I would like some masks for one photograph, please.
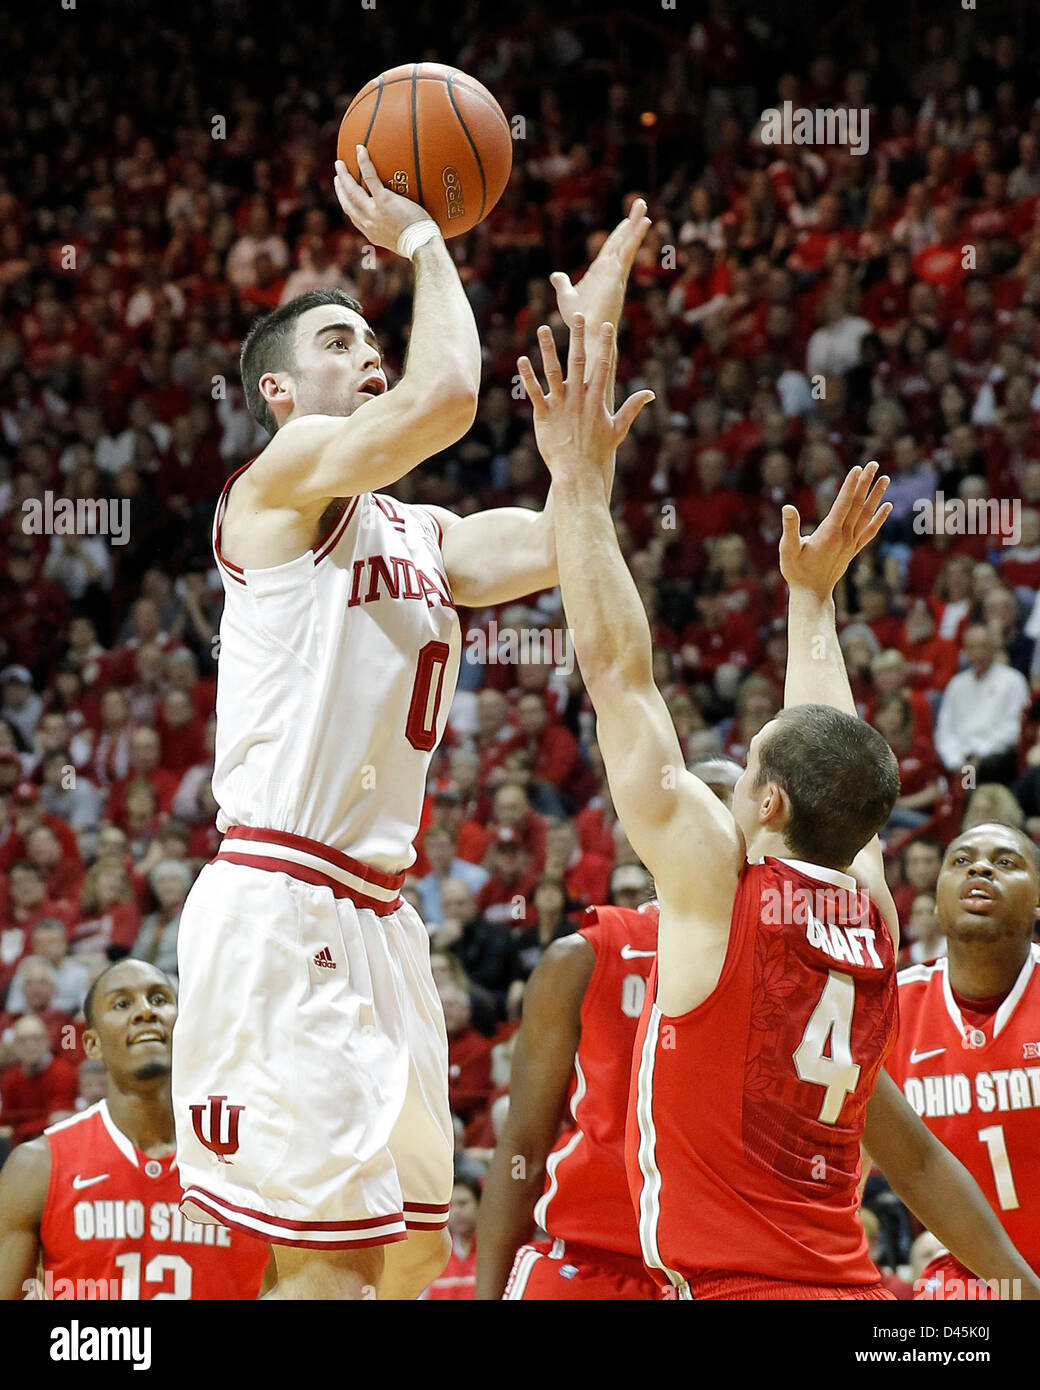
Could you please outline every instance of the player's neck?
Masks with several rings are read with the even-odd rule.
[[[976,1000],[992,999],[1008,993],[1015,984],[1029,953],[1030,942],[1019,939],[1003,942],[958,942],[949,939],[947,948],[949,960],[949,977],[951,986],[962,998]]]
[[[111,1088],[107,1101],[109,1112],[114,1123],[143,1153],[156,1158],[168,1153],[176,1143],[169,1076],[156,1079],[156,1084],[146,1084],[133,1091]]]

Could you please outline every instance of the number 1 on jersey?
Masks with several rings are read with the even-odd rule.
[[[990,1159],[998,1201],[1002,1210],[1017,1210],[1020,1205],[1012,1174],[1002,1125],[995,1125],[978,1130],[977,1139],[986,1145]]]
[[[792,1056],[799,1078],[826,1087],[818,1117],[822,1123],[833,1124],[837,1122],[847,1096],[856,1089],[861,1067],[853,1061],[851,1053],[851,1028],[855,997],[855,985],[851,977],[841,972],[831,971],[819,1002],[808,1020],[800,1045]]]

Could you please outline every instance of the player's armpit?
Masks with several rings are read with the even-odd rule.
[[[485,607],[515,600],[558,585],[554,530],[548,502],[545,510],[537,511],[524,508],[495,508],[462,518],[442,508],[431,506],[425,508],[438,519],[444,534],[442,549],[446,573],[455,602],[464,607]]]
[[[485,1180],[477,1231],[477,1300],[501,1299],[517,1248],[531,1235],[534,1206],[544,1187],[545,1164],[558,1136],[580,1033],[580,1008],[595,964],[595,950],[581,935],[572,935],[552,943],[532,973],[524,993],[522,1024],[516,1039],[511,1067],[509,1112]]]
[[[364,403],[349,417],[306,415],[290,420],[278,430],[236,487],[249,494],[253,505],[262,508],[290,508],[301,511],[325,505],[331,498],[352,496],[385,488],[411,471],[415,466],[459,440],[469,430],[476,413],[476,390],[461,377],[456,384],[444,383],[434,400],[424,397],[404,380],[394,389]]]
[[[0,1302],[25,1299],[35,1277],[39,1247],[39,1233],[50,1180],[51,1160],[48,1140],[41,1138],[16,1147],[0,1171]]]

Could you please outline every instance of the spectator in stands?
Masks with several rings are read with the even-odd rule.
[[[22,966],[30,959],[41,960],[49,964],[54,974],[54,991],[50,1006],[71,1015],[77,1013],[82,1007],[90,980],[89,968],[82,962],[69,956],[67,950],[67,934],[64,923],[59,918],[43,918],[32,927],[29,940],[29,953],[23,959]],[[20,966],[15,974],[7,994],[6,1007],[13,1014],[24,1013],[31,1007],[24,992]]]
[[[76,775],[66,751],[58,750],[44,755],[40,764],[40,799],[47,814],[61,820],[77,833],[94,831],[101,817],[101,798],[97,788],[86,775]]]
[[[449,1210],[448,1229],[451,1240],[451,1253],[444,1271],[427,1288],[421,1296],[424,1300],[473,1300],[475,1296],[476,1252],[476,1230],[480,1196],[480,1185],[472,1179],[456,1177],[452,1192]]]
[[[504,1020],[506,1013],[506,995],[512,976],[512,929],[505,924],[488,920],[477,912],[473,894],[462,881],[450,877],[441,883],[441,900],[443,911],[443,922],[434,935],[433,944],[436,951],[446,951],[461,964],[469,981],[487,991],[493,1000],[497,1017]]]
[[[547,948],[553,941],[574,931],[575,925],[571,915],[574,906],[568,898],[564,884],[558,879],[542,877],[534,888],[533,901],[535,920],[532,925],[514,932],[512,943],[512,981],[506,1001],[510,1018],[517,1018],[523,995],[523,987]]]
[[[485,1106],[493,1088],[491,1074],[491,1052],[489,1041],[471,1026],[472,1012],[470,1001],[464,990],[453,984],[441,984],[438,990],[444,1012],[448,1043],[449,1065],[449,1103],[451,1112],[469,1124]]]
[[[996,781],[1010,783],[1017,775],[1023,712],[1029,701],[1029,687],[1021,672],[997,660],[998,649],[988,628],[977,624],[964,631],[963,648],[969,668],[954,676],[942,698],[936,723],[935,740],[937,750],[947,770],[960,774],[967,765],[974,769],[977,781]]]
[[[539,875],[531,863],[531,856],[524,843],[521,831],[516,827],[505,825],[497,830],[489,859],[490,876],[476,896],[476,910],[489,920],[513,926],[534,921],[536,914],[532,894]]]
[[[942,849],[936,840],[923,836],[909,844],[903,852],[901,868],[901,882],[892,888],[893,896],[902,925],[908,921],[913,901],[919,894],[926,893],[934,897],[942,861]]]
[[[106,807],[106,820],[127,830],[127,795],[132,784],[143,782],[154,792],[157,812],[168,812],[178,788],[179,776],[161,764],[162,744],[159,732],[155,728],[141,727],[133,730],[130,736],[130,766],[127,774],[112,785]]]
[[[881,696],[876,703],[872,722],[889,743],[899,762],[900,793],[885,830],[916,829],[925,824],[946,790],[946,782],[931,740],[915,735],[914,714],[909,701],[903,694],[894,693]]]
[[[14,1024],[12,1045],[16,1061],[0,1075],[0,1141],[5,1141],[12,1147],[38,1136],[56,1115],[74,1110],[78,1087],[77,1071],[65,1058],[51,1052],[46,1026],[40,1018],[29,1015]]]
[[[931,894],[921,893],[914,898],[908,921],[908,940],[903,945],[899,963],[904,966],[926,963],[946,954],[946,938],[942,931],[936,911],[935,897]]]
[[[22,1017],[37,1017],[46,1027],[51,1053],[74,1061],[77,1048],[77,1039],[71,1012],[55,1007],[54,1000],[57,982],[56,970],[45,959],[27,955],[20,964],[15,979],[24,1003],[22,1009],[13,1009],[9,1002],[5,1011],[0,1014],[0,1067],[15,1059],[12,1050],[14,1024]]]
[[[31,674],[25,666],[15,664],[5,667],[0,673],[0,716],[16,727],[26,746],[30,746],[43,709],[43,699],[34,691]]]
[[[653,881],[648,871],[640,864],[623,864],[615,868],[611,874],[608,901],[617,907],[635,909],[650,899],[653,893]]]
[[[98,957],[114,962],[129,953],[135,942],[140,928],[141,915],[136,903],[134,889],[122,863],[100,857],[88,872],[80,901],[80,917],[70,933],[70,952],[77,956]]]
[[[149,884],[159,905],[156,911],[145,917],[128,954],[155,965],[177,983],[177,941],[181,910],[194,878],[189,866],[180,859],[164,859],[153,867],[149,875]]]
[[[421,915],[431,932],[445,921],[440,889],[449,880],[460,880],[473,895],[477,894],[488,880],[489,873],[479,865],[471,863],[457,857],[454,851],[454,838],[448,830],[431,826],[423,837],[423,847],[430,865],[430,872],[415,882],[422,904]]]
[[[558,879],[563,882],[568,898],[582,909],[588,906],[604,902],[608,891],[611,863],[607,856],[581,848],[575,823],[566,817],[556,817],[547,822],[547,841],[544,874],[548,877]]]
[[[999,783],[981,783],[972,791],[964,811],[961,826],[962,832],[980,824],[995,822],[1010,825],[1021,830],[1025,828],[1025,814],[1008,787]]]
[[[78,1091],[75,1104],[76,1113],[84,1110],[104,1099],[107,1095],[107,1071],[103,1062],[98,1058],[92,1059],[88,1058],[81,1062],[78,1069]]]

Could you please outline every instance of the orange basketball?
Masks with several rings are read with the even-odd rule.
[[[497,101],[481,83],[454,68],[424,61],[392,68],[366,84],[352,101],[340,125],[337,153],[355,179],[360,178],[355,146],[365,144],[383,184],[424,207],[446,237],[462,234],[484,219],[502,196],[511,171],[512,143],[509,123]]]

